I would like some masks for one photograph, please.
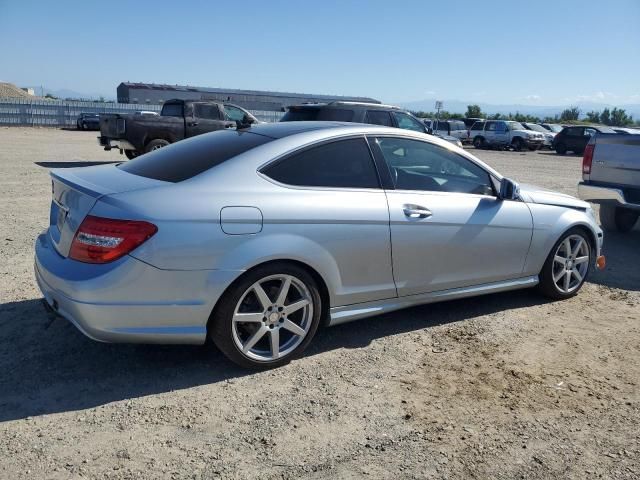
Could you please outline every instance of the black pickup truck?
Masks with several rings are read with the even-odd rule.
[[[98,142],[106,150],[117,149],[131,159],[139,155],[168,145],[183,139],[217,130],[236,127],[238,123],[243,124],[258,123],[257,119],[247,111],[234,105],[208,101],[170,100],[164,103],[160,115],[144,115],[110,114],[100,116],[100,128],[101,134],[98,138]]]

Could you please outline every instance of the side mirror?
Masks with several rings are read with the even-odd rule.
[[[503,178],[500,183],[499,198],[505,200],[515,200],[519,199],[520,189],[519,184],[516,182],[507,178]]]

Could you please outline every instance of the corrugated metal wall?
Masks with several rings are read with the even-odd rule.
[[[44,126],[75,127],[78,116],[82,113],[132,113],[139,110],[154,111],[160,112],[162,105],[150,104],[139,105],[133,104],[75,101],[30,99],[0,98],[0,125],[31,126]],[[276,122],[283,116],[282,112],[250,110],[259,120],[270,122]]]

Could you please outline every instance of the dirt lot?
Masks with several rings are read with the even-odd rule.
[[[95,133],[46,129],[0,128],[0,443],[0,478],[312,478],[486,478],[639,479],[640,467],[640,231],[604,237],[609,266],[605,272],[594,274],[576,298],[553,304],[529,290],[415,308],[321,331],[303,359],[274,371],[255,373],[237,369],[215,350],[206,348],[112,345],[96,343],[84,337],[67,322],[49,317],[42,307],[32,274],[33,239],[47,225],[50,193],[47,167],[121,159],[119,155],[102,151],[96,144]],[[580,158],[540,152],[519,153],[479,151],[477,155],[508,176],[574,194],[580,171]]]

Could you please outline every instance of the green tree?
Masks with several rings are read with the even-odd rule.
[[[580,111],[578,107],[573,106],[569,108],[562,111],[560,115],[560,120],[563,121],[577,121],[579,117],[580,113]]]
[[[481,118],[484,116],[479,105],[475,104],[471,105],[468,105],[467,108],[465,115],[468,118]]]
[[[600,117],[600,122],[605,125],[611,125],[611,114],[610,109],[606,108],[601,112]]]
[[[632,124],[633,120],[632,116],[627,115],[625,110],[623,109],[614,108],[611,112],[611,125],[616,126],[626,126]]]
[[[600,113],[596,111],[591,111],[586,113],[587,121],[588,121],[592,123],[599,123],[601,122],[600,117]]]

